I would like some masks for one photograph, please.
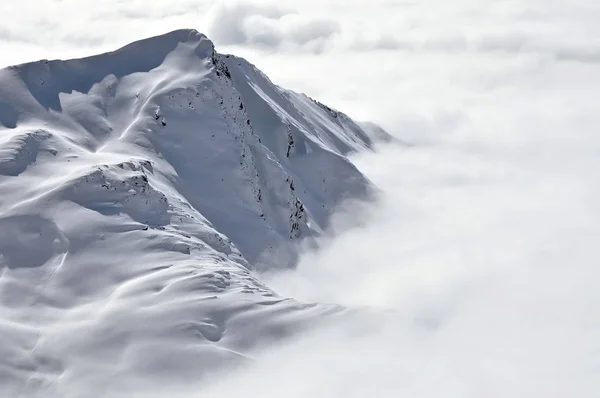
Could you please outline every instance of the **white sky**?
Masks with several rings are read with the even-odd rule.
[[[136,39],[184,27],[195,28],[213,38],[219,51],[245,56],[280,85],[304,92],[358,118],[374,120],[416,146],[409,150],[385,149],[381,155],[359,159],[359,164],[386,193],[379,208],[340,214],[340,226],[351,216],[365,221],[363,227],[349,230],[340,227],[320,251],[305,256],[297,274],[272,281],[282,290],[302,298],[393,308],[402,314],[401,322],[394,321],[372,338],[326,337],[307,345],[290,346],[276,359],[216,396],[223,396],[234,388],[261,393],[255,396],[302,396],[318,390],[325,397],[339,396],[486,397],[597,398],[600,394],[600,290],[597,247],[600,236],[600,122],[600,2],[593,0],[406,0],[324,0],[240,2],[232,3],[209,1],[27,0],[0,2],[0,66],[42,58],[73,57],[113,49]],[[339,369],[338,377],[324,381],[323,372]],[[264,392],[260,387],[279,378],[282,383]],[[355,367],[357,346],[360,356],[367,368]],[[373,392],[373,383],[393,394]]]

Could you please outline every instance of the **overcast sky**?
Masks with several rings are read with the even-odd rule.
[[[274,360],[232,384],[221,386],[220,396],[245,390],[247,396],[322,396],[491,397],[595,398],[600,396],[600,291],[597,248],[600,237],[600,111],[600,2],[593,0],[405,0],[322,0],[242,2],[139,0],[25,0],[0,3],[0,65],[4,65],[44,58],[73,57],[113,49],[137,39],[186,26],[206,33],[221,51],[245,56],[280,85],[304,92],[358,118],[374,120],[413,145],[409,148],[384,148],[379,154],[358,157],[357,163],[385,192],[377,208],[352,205],[339,215],[332,236],[322,242],[321,250],[305,255],[295,273],[270,280],[281,291],[299,298],[389,309],[401,314],[375,333],[350,337],[339,331],[285,348]],[[266,380],[280,379],[279,389],[261,390]],[[349,219],[364,221],[360,228],[347,228]]]

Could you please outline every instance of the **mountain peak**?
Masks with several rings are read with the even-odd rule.
[[[108,76],[113,76],[118,79],[137,73],[147,73],[163,64],[172,53],[177,52],[179,57],[190,59],[196,58],[205,59],[214,57],[215,51],[213,43],[203,34],[193,29],[181,29],[133,42],[117,50],[93,56],[78,59],[62,60],[43,60],[10,67],[0,71],[0,97],[3,93],[2,82],[16,75],[28,89],[35,101],[47,109],[61,110],[59,97],[61,93],[69,93],[74,91],[85,93]],[[2,119],[10,120],[9,125],[14,125],[14,116],[10,110],[0,111],[0,123],[7,125]]]
[[[209,40],[207,36],[194,29],[178,29],[159,35],[139,40],[125,46],[114,52],[141,52],[140,56],[144,56],[147,51],[156,52],[172,51],[178,44],[183,43],[197,45],[199,50],[204,51],[197,55],[211,55],[214,50],[214,44]]]
[[[0,396],[19,396],[23,385],[32,387],[24,395],[37,396],[36,387],[72,388],[83,380],[88,391],[114,382],[114,358],[127,352],[119,377],[165,377],[164,363],[176,363],[169,376],[185,373],[197,378],[201,372],[239,359],[237,352],[247,352],[247,343],[277,332],[284,309],[307,316],[330,308],[306,308],[291,300],[282,300],[250,271],[251,267],[283,267],[294,262],[299,240],[316,238],[326,227],[338,203],[346,198],[360,198],[371,193],[371,184],[344,155],[371,146],[365,130],[347,117],[300,94],[278,87],[256,68],[237,57],[215,53],[212,42],[195,30],[184,29],[141,40],[109,53],[67,61],[42,61],[0,70],[0,273],[0,311],[18,332],[5,337],[0,352],[0,369],[20,369],[32,360],[32,367],[5,380],[0,372]],[[176,333],[182,337],[177,346],[163,338]],[[243,321],[251,314],[261,314],[258,322]],[[79,323],[73,314],[81,314],[87,321]],[[58,384],[55,375],[70,375]],[[43,396],[65,396],[60,390]]]
[[[82,63],[93,59],[95,63],[100,58],[120,56],[136,57],[129,60],[133,62],[141,60],[156,59],[159,54],[165,56],[176,48],[180,44],[188,44],[197,45],[197,54],[201,56],[212,56],[214,53],[214,44],[207,36],[194,29],[178,29],[158,35],[137,40],[126,45],[116,50],[105,53],[87,57],[64,60],[49,60],[45,59],[7,67],[6,69],[21,70],[30,68],[36,65],[42,64],[46,65],[50,64],[76,62]]]
[[[145,40],[151,40],[162,37],[173,37],[183,42],[188,41],[193,41],[199,39],[207,39],[207,36],[195,29],[191,28],[181,28],[151,37],[144,39]]]

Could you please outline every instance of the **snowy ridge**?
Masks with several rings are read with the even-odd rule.
[[[278,297],[253,274],[251,265],[286,267],[294,261],[294,241],[320,234],[335,207],[344,197],[363,197],[369,193],[369,183],[343,155],[372,146],[370,138],[362,128],[346,116],[302,95],[278,88],[246,60],[216,53],[212,42],[194,30],[181,30],[131,44],[114,52],[78,60],[36,62],[0,70],[0,336],[0,396],[35,396],[39,392],[69,397],[65,392],[111,386],[125,386],[137,377],[157,381],[196,378],[222,364],[245,359],[247,351],[262,340],[282,336],[316,314],[340,310],[331,306],[308,306]]]

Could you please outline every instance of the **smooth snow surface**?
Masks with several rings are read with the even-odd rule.
[[[129,45],[117,51],[79,60],[37,62],[0,69],[0,397],[64,397],[105,396],[142,386],[200,381],[223,365],[244,364],[252,347],[287,335],[321,314],[341,311],[335,305],[305,305],[279,297],[257,279],[251,267],[286,268],[296,260],[295,243],[318,236],[327,226],[334,208],[346,197],[363,198],[371,191],[370,184],[345,155],[371,147],[369,135],[348,117],[305,96],[279,88],[245,60],[215,52],[212,42],[194,30],[180,30]]]

